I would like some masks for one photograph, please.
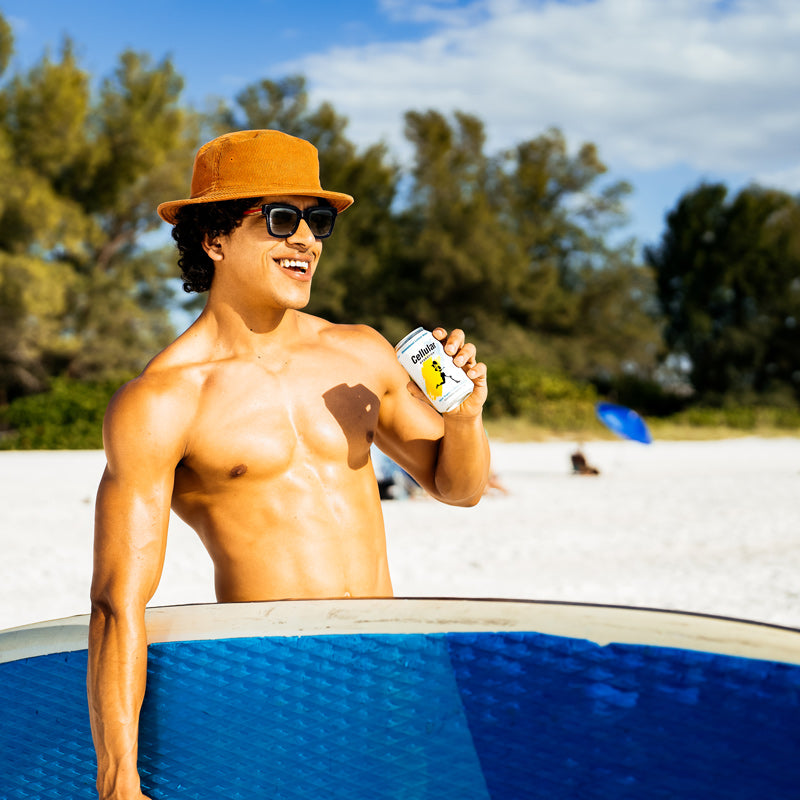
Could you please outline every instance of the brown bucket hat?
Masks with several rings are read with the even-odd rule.
[[[157,207],[158,215],[168,223],[175,224],[178,210],[186,205],[252,197],[256,198],[285,195],[299,195],[323,198],[340,212],[347,208],[355,201],[350,195],[325,190],[320,186],[318,151],[313,145],[306,141],[275,130],[253,130],[234,132],[221,136],[202,146],[196,155],[192,177],[190,198],[162,203]]]

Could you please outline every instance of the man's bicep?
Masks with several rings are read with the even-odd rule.
[[[378,447],[410,474],[427,490],[432,491],[439,443],[444,431],[442,417],[420,393],[414,392],[416,388],[398,364],[390,387],[382,401],[376,440]]]
[[[142,607],[155,592],[163,565],[175,468],[179,459],[180,445],[175,439],[175,428],[170,428],[162,410],[140,391],[128,390],[111,402],[104,424],[104,443],[108,463],[98,490],[95,521],[94,569],[92,600],[116,606],[126,602]]]
[[[94,563],[92,586],[92,599],[94,603],[102,603],[114,610],[124,606],[143,607],[155,592],[161,574],[166,546],[170,504],[171,487],[166,484],[145,486],[114,477],[107,469],[99,487],[95,512]]]

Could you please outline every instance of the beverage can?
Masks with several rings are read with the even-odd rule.
[[[452,358],[445,352],[442,343],[428,330],[418,327],[402,339],[395,348],[400,363],[438,411],[444,413],[458,406],[474,390],[474,385],[463,370],[455,365]]]

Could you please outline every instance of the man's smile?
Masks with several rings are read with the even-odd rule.
[[[302,259],[292,258],[283,258],[278,260],[278,263],[282,269],[285,269],[298,274],[304,274],[310,269],[310,261]]]

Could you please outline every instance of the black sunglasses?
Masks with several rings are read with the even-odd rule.
[[[260,209],[255,209],[244,212],[245,216],[260,214],[264,216],[270,236],[277,238],[287,238],[293,235],[298,229],[301,219],[304,219],[315,238],[322,239],[329,237],[332,233],[338,210],[330,206],[313,206],[302,210],[293,205],[284,203],[263,204]]]

